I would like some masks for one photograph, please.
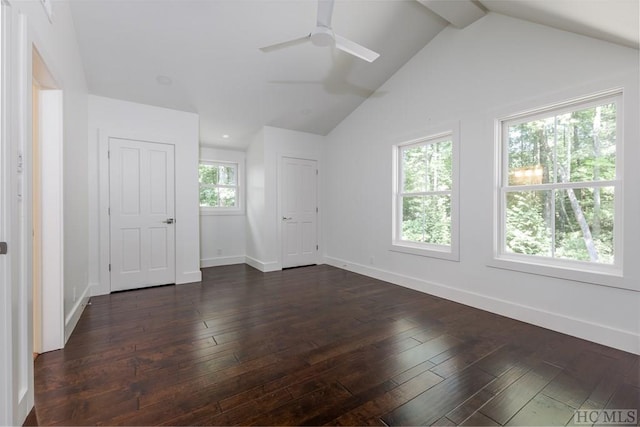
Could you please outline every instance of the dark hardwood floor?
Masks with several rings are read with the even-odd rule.
[[[40,355],[35,363],[37,421],[42,425],[499,425],[573,425],[574,410],[640,409],[640,357],[328,266],[316,266],[264,274],[245,265],[203,269],[203,283],[138,290],[92,298],[65,349]]]

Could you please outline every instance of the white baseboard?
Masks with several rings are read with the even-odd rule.
[[[226,257],[220,257],[204,259],[201,259],[200,263],[200,267],[203,268],[222,266],[228,265],[243,264],[247,261],[245,256],[228,256]]]
[[[107,287],[101,286],[101,284],[99,283],[93,283],[89,285],[90,289],[90,295],[91,297],[98,296],[107,295],[110,293],[110,289]]]
[[[245,263],[258,270],[264,272],[268,272],[277,271],[281,270],[281,267],[277,261],[269,262],[264,262],[260,261],[246,255],[245,259]]]
[[[467,305],[504,316],[601,344],[636,354],[640,354],[640,336],[628,331],[622,330],[576,318],[480,294],[457,288],[355,263],[332,257],[325,257],[325,262],[330,265],[432,295]]]
[[[90,284],[88,284],[80,297],[76,302],[70,312],[65,318],[64,337],[64,343],[66,343],[71,335],[81,316],[89,300],[90,296],[90,291],[92,287]]]
[[[183,284],[199,282],[202,280],[202,274],[200,270],[189,272],[184,272],[180,274],[180,277],[176,277],[176,285],[181,284]]]

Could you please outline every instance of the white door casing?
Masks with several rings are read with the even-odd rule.
[[[110,137],[109,142],[109,188],[110,210],[110,261],[111,269],[110,280],[112,292],[158,285],[175,283],[175,186],[174,145]]]
[[[0,69],[0,182],[0,242],[9,242],[9,229],[13,215],[12,210],[9,205],[10,196],[9,171],[11,164],[9,160],[10,146],[10,129],[9,110],[14,106],[10,105],[8,90],[12,87],[9,77],[10,73],[9,60],[10,17],[11,12],[8,6],[3,0],[0,5],[0,44],[1,48]],[[0,255],[0,425],[10,425],[16,423],[13,404],[14,386],[13,370],[15,366],[19,366],[13,360],[12,353],[14,342],[12,335],[12,292],[9,267],[11,265],[10,252]],[[12,247],[6,248],[11,252]]]
[[[316,264],[318,251],[317,230],[318,205],[317,200],[317,162],[312,160],[283,157],[281,163],[281,180],[280,191],[282,231],[281,241],[282,249],[282,268]]]

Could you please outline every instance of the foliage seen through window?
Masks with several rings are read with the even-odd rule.
[[[617,103],[610,99],[594,105],[533,119],[503,121],[506,155],[503,189],[504,217],[504,247],[507,253],[521,254],[606,264],[614,264],[614,212],[616,189]]]
[[[237,171],[238,169],[236,164],[213,163],[201,163],[199,167],[200,197],[200,207],[225,208],[233,208],[237,207],[238,190],[237,181]]]
[[[399,192],[401,211],[400,240],[404,241],[437,245],[451,245],[451,209],[452,187],[452,142],[449,138],[400,147],[401,188]]]

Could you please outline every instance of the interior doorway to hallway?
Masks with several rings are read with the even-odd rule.
[[[63,170],[62,166],[63,140],[63,93],[39,52],[34,45],[32,49],[32,128],[30,168],[30,181],[31,223],[31,267],[33,303],[32,311],[33,353],[40,353],[64,347],[63,274]]]

